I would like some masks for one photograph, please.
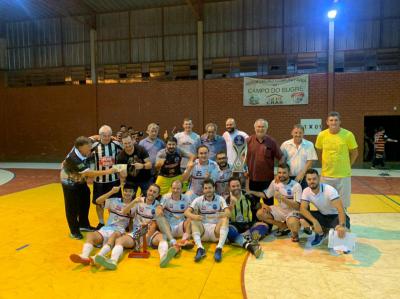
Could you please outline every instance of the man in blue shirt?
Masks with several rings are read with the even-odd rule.
[[[146,134],[147,132],[148,136],[148,137],[144,139],[139,142],[139,145],[145,148],[147,151],[149,155],[150,160],[152,163],[152,171],[151,169],[152,182],[155,182],[155,167],[157,154],[160,150],[165,148],[165,143],[159,137],[158,139],[159,127],[156,123],[150,123],[147,128]]]
[[[225,139],[221,136],[217,135],[217,125],[214,123],[208,123],[205,127],[205,132],[206,133],[201,136],[201,144],[207,146],[209,150],[209,159],[215,161],[216,161],[216,155],[221,152],[226,152],[227,149]]]

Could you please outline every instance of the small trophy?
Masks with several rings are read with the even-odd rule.
[[[236,154],[236,157],[233,164],[233,168],[232,171],[235,172],[244,172],[245,163],[247,154],[247,144],[244,137],[240,135],[238,135],[234,138],[233,143],[233,148]]]

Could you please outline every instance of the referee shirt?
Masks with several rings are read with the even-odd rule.
[[[103,144],[97,141],[92,144],[92,150],[94,158],[94,162],[95,170],[107,170],[111,168],[115,163],[116,165],[116,160],[117,156],[122,149],[121,145],[117,142],[113,140],[107,144]],[[119,179],[117,172],[116,173],[110,174],[96,177],[95,180],[96,183],[106,183],[113,182]]]

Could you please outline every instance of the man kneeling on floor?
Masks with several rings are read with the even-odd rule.
[[[306,179],[308,186],[302,193],[302,199],[300,208],[300,212],[307,222],[312,224],[315,233],[315,237],[311,244],[313,246],[321,245],[330,228],[334,228],[337,232],[339,238],[345,238],[346,230],[350,228],[350,220],[344,209],[342,201],[336,189],[328,184],[320,183],[320,177],[316,169],[309,169],[306,173]],[[312,203],[317,209],[317,211],[309,211],[309,204]],[[299,227],[299,223],[297,223],[297,227]]]
[[[216,250],[214,254],[214,258],[216,262],[220,262],[222,259],[222,249],[225,243],[228,233],[230,211],[223,197],[215,194],[215,184],[212,179],[206,178],[203,182],[203,195],[196,198],[185,212],[185,216],[191,220],[192,235],[195,243],[198,248],[194,259],[197,263],[207,255],[201,241],[218,242]]]
[[[283,164],[278,166],[278,180],[272,181],[267,190],[262,192],[250,191],[247,193],[263,198],[269,198],[273,196],[278,201],[278,205],[270,206],[263,204],[261,208],[257,211],[257,218],[269,224],[275,225],[279,228],[275,235],[278,236],[282,236],[287,235],[291,230],[292,234],[292,242],[299,242],[297,226],[293,225],[299,221],[299,213],[302,191],[301,185],[296,181],[289,178],[289,168],[287,164]]]
[[[125,183],[122,194],[122,198],[112,197],[119,192],[120,187],[114,187],[108,192],[102,195],[96,199],[96,204],[101,205],[105,202],[105,208],[109,210],[109,217],[106,225],[94,232],[89,232],[87,235],[86,243],[84,243],[81,255],[75,254],[70,255],[71,262],[80,263],[86,265],[93,264],[94,260],[90,255],[95,245],[103,244],[103,246],[97,255],[104,256],[109,252],[114,245],[116,239],[124,234],[132,215],[125,215],[120,212],[131,202],[134,194],[134,188],[133,184]]]
[[[126,215],[130,213],[134,213],[133,231],[116,239],[115,246],[112,251],[110,260],[100,255],[96,255],[95,262],[111,270],[115,270],[124,248],[131,249],[142,246],[141,244],[137,244],[138,240],[136,237],[136,231],[146,224],[149,227],[146,236],[148,244],[158,249],[160,256],[160,266],[165,267],[171,259],[175,256],[176,252],[180,249],[178,245],[174,245],[178,248],[168,248],[168,244],[159,231],[155,219],[156,208],[159,204],[158,198],[160,191],[160,187],[155,184],[151,184],[147,191],[146,197],[137,198],[128,205],[122,210],[122,214]]]

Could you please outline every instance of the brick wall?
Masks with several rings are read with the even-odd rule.
[[[267,118],[270,126],[269,133],[280,143],[289,138],[292,125],[299,122],[301,118],[322,118],[324,121],[328,111],[327,96],[327,74],[312,74],[310,78],[309,95],[309,105],[266,107],[243,107],[242,102],[243,79],[226,79],[195,81],[152,82],[127,85],[121,84],[90,86],[35,87],[29,88],[5,88],[0,86],[0,124],[5,130],[0,159],[4,161],[56,161],[63,158],[77,136],[95,133],[101,124],[106,123],[117,129],[122,122],[137,129],[144,130],[149,122],[158,122],[161,126],[162,131],[166,129],[170,130],[175,126],[180,128],[183,117],[191,117],[195,125],[195,131],[202,132],[204,124],[213,121],[219,125],[219,134],[223,131],[225,119],[233,116],[237,121],[239,128],[249,133],[253,133],[253,123],[258,118]],[[393,111],[393,106],[400,106],[400,72],[369,72],[367,73],[337,73],[335,79],[334,109],[342,113],[342,126],[354,132],[362,154],[363,144],[364,115],[399,115],[398,111]],[[315,137],[308,137],[310,141],[315,141]]]

